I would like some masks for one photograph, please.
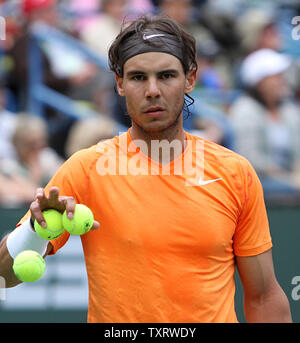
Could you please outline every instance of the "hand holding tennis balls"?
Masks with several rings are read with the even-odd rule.
[[[48,209],[43,211],[42,212],[43,216],[46,222],[47,226],[46,228],[42,227],[35,219],[34,224],[34,228],[37,234],[42,238],[46,240],[49,240],[57,238],[64,232],[64,230],[62,222],[62,214],[59,212],[53,209]]]
[[[43,216],[46,222],[47,226],[46,228],[42,227],[35,219],[34,228],[38,235],[45,240],[49,240],[57,238],[66,230],[71,234],[76,235],[81,235],[86,233],[92,228],[94,221],[94,217],[92,211],[86,206],[82,204],[76,204],[74,214],[72,219],[67,218],[67,210],[64,211],[63,215],[59,212],[53,209],[50,209],[42,211]]]
[[[67,215],[67,211],[64,211],[63,215],[62,216],[62,224],[65,230],[74,235],[82,235],[88,232],[92,227],[94,223],[94,217],[92,211],[86,206],[82,204],[76,204],[74,214],[72,219],[69,219]]]
[[[50,231],[43,213],[50,208],[52,211],[50,217],[51,226],[56,221],[53,210],[63,214],[62,217],[62,225],[63,229],[70,232],[71,234],[78,235],[84,234],[90,230],[95,230],[100,227],[100,223],[94,220],[93,213],[85,205],[77,204],[73,196],[61,196],[60,191],[58,187],[50,187],[48,195],[46,194],[45,189],[41,188],[37,189],[34,201],[30,205],[31,216],[33,220],[37,222],[36,226],[41,225],[37,230],[45,234],[46,240],[51,235],[43,231],[46,227],[48,232],[53,231],[51,227]],[[55,239],[57,233],[53,233]],[[88,224],[86,221],[89,217]]]
[[[13,267],[14,272],[18,279],[23,282],[34,282],[39,280],[43,276],[45,269],[45,262],[43,258],[40,254],[35,251],[29,250],[25,250],[18,254],[14,260]]]

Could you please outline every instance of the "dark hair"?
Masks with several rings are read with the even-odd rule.
[[[184,57],[184,61],[181,61],[185,74],[190,71],[193,70],[197,71],[196,47],[195,38],[184,29],[179,23],[167,16],[163,15],[153,16],[143,15],[130,23],[129,25],[125,22],[124,22],[120,32],[110,47],[108,55],[110,70],[122,77],[123,75],[123,69],[122,60],[120,54],[120,47],[128,38],[137,33],[141,33],[147,29],[152,29],[175,36],[182,46],[182,54]]]

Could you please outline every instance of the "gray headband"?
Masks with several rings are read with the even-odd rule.
[[[121,44],[119,48],[120,64],[120,70],[118,71],[120,75],[122,74],[124,65],[127,60],[139,54],[150,52],[161,52],[170,54],[174,56],[180,60],[185,67],[183,55],[183,47],[182,43],[178,40],[176,36],[160,31],[146,30],[141,33],[137,32],[132,35]]]

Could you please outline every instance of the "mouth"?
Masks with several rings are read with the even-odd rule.
[[[164,108],[160,107],[152,107],[148,108],[145,112],[144,110],[144,114],[145,114],[152,117],[157,117],[163,114],[164,110],[165,112]]]

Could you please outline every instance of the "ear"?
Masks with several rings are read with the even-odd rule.
[[[123,87],[123,78],[121,77],[117,74],[116,75],[116,82],[118,93],[121,96],[125,96],[125,93]]]
[[[185,93],[187,94],[191,93],[194,89],[196,83],[197,77],[197,73],[195,69],[194,69],[190,71],[186,74],[186,78]]]

